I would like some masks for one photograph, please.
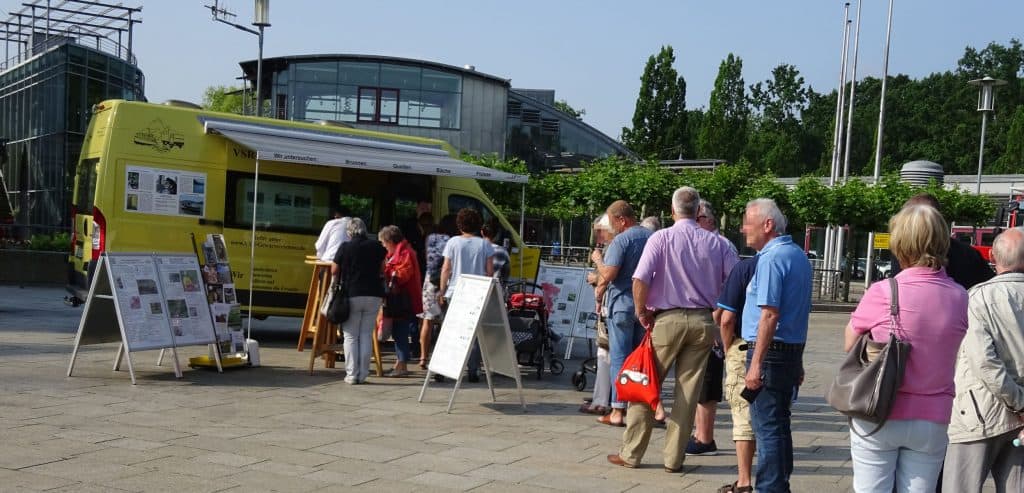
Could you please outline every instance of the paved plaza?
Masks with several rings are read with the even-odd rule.
[[[298,319],[273,318],[254,324],[254,338],[260,341],[263,367],[216,371],[184,369],[184,378],[176,380],[169,362],[158,368],[154,351],[133,353],[139,385],[132,386],[127,371],[111,372],[116,344],[86,346],[80,351],[73,378],[65,376],[81,309],[64,306],[60,288],[0,286],[0,491],[310,491],[315,489],[385,491],[711,491],[736,478],[728,410],[720,408],[716,430],[720,456],[687,458],[682,475],[663,472],[661,459],[662,431],[658,430],[641,468],[629,469],[609,465],[604,456],[617,451],[623,429],[596,424],[594,417],[576,412],[585,394],[572,389],[568,379],[580,361],[567,361],[565,374],[537,381],[530,371],[523,378],[529,413],[521,413],[512,379],[496,378],[498,403],[492,403],[485,384],[468,384],[458,395],[450,416],[444,412],[452,383],[431,385],[423,403],[416,402],[424,376],[399,379],[370,378],[369,385],[351,386],[342,382],[343,368],[325,370],[320,362],[313,377],[306,370],[309,352],[296,353]],[[840,357],[845,314],[815,312],[806,356],[806,379],[794,410],[795,470],[792,489],[798,492],[848,492],[851,482],[846,420],[825,405],[822,395]],[[204,346],[181,349],[181,360],[206,353]]]

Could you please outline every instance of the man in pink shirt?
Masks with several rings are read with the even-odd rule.
[[[633,277],[633,294],[637,316],[643,326],[652,332],[657,368],[661,378],[674,363],[676,370],[675,401],[667,423],[664,465],[667,472],[681,472],[687,441],[693,428],[693,418],[710,348],[716,339],[716,330],[711,314],[722,285],[738,258],[715,234],[699,227],[695,220],[700,199],[697,189],[682,187],[673,192],[672,203],[674,226],[656,232],[648,239]],[[653,411],[648,405],[631,403],[626,416],[626,428],[620,453],[607,456],[610,463],[627,467],[635,467],[639,465],[649,443],[653,425]]]

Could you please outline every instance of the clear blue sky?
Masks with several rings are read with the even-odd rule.
[[[392,0],[388,2],[339,0],[270,0],[271,27],[266,30],[265,57],[321,53],[379,54],[429,60],[459,66],[472,63],[479,71],[510,79],[513,87],[556,89],[556,97],[586,110],[585,121],[615,138],[630,123],[644,63],[665,44],[675,47],[677,71],[688,81],[687,106],[705,108],[721,61],[730,51],[743,59],[746,84],[766,79],[774,65],[792,63],[818,92],[833,89],[838,83],[842,34],[842,0],[678,0],[666,1],[560,0],[502,2],[487,0]],[[199,102],[206,86],[235,84],[240,60],[257,58],[257,37],[212,21],[204,0],[125,0],[125,5],[143,5],[143,22],[135,32],[135,50],[146,77],[146,96],[152,101],[183,99]],[[1023,38],[1024,0],[896,0],[889,72],[920,77],[936,71],[952,70],[967,44],[981,49],[992,40],[1006,45],[1012,37]],[[864,1],[858,77],[881,74],[888,0]],[[226,4],[245,25],[252,21],[253,0],[230,0]],[[20,1],[0,1],[5,13],[20,8]]]

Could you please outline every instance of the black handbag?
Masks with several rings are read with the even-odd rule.
[[[343,280],[332,284],[328,295],[329,305],[326,316],[330,322],[337,324],[341,324],[348,320],[350,315],[350,300]]]
[[[860,336],[843,361],[836,376],[825,394],[826,401],[839,412],[849,417],[876,423],[876,428],[864,436],[870,436],[882,428],[889,416],[898,390],[902,382],[911,347],[900,327],[899,319],[898,286],[895,278],[889,278],[891,289],[890,318],[890,334],[887,342],[877,342],[870,339],[870,330]]]
[[[412,303],[408,295],[399,288],[396,281],[396,276],[393,274],[387,286],[382,308],[384,317],[395,319],[407,319],[413,317]]]

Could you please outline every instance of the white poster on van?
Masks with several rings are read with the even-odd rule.
[[[162,169],[132,165],[127,165],[126,169],[125,192],[125,210],[129,212],[192,217],[204,217],[205,213],[207,178],[205,173],[187,171]]]

